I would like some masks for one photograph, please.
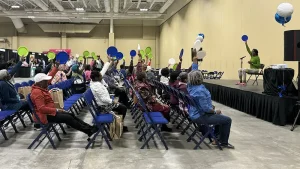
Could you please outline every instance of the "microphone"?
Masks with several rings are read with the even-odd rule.
[[[243,59],[247,56],[244,56],[239,59]]]

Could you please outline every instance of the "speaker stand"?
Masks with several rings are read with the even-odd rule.
[[[298,100],[296,104],[297,108],[298,107],[300,106],[300,84],[299,77],[297,82],[298,86]],[[293,125],[291,129],[292,132],[295,128],[296,123],[299,117],[300,112],[300,108],[295,119]],[[298,62],[298,78],[300,74],[300,62]]]

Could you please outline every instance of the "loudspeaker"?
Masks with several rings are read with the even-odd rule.
[[[284,61],[300,61],[300,30],[289,30],[284,32]]]

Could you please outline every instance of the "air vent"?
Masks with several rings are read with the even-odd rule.
[[[77,2],[79,0],[70,0],[72,2]],[[61,0],[64,2],[68,2],[69,0]]]

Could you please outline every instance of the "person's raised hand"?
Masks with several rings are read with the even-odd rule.
[[[108,62],[111,62],[112,58],[111,59],[110,55],[107,56]]]
[[[60,61],[58,60],[56,61],[54,62],[56,63],[54,63],[57,69],[59,67],[60,63]]]
[[[216,112],[215,110],[216,114],[222,114],[221,110],[216,110]]]

